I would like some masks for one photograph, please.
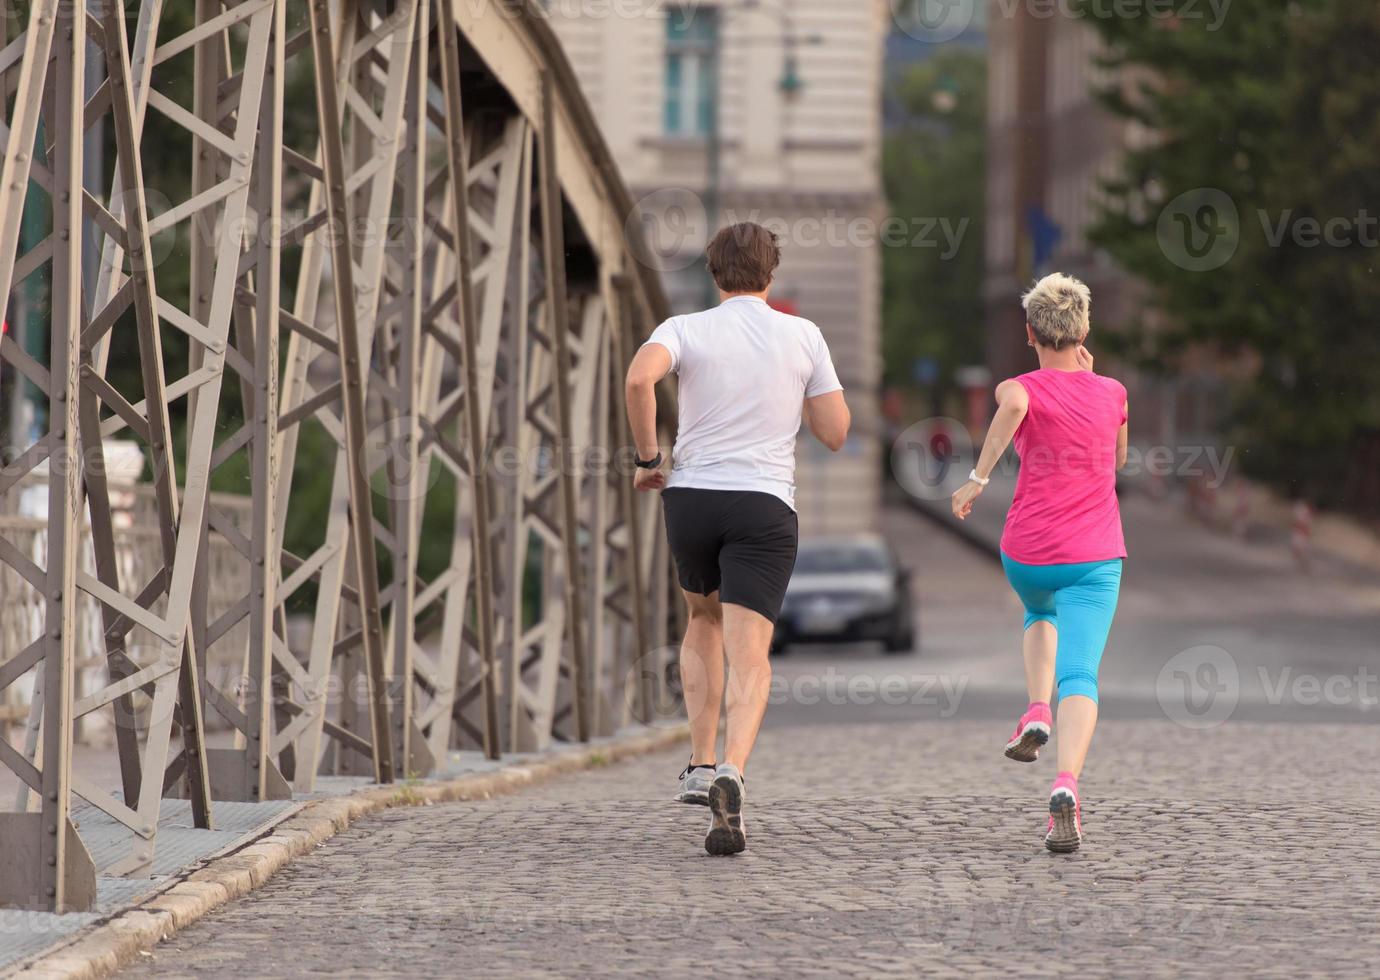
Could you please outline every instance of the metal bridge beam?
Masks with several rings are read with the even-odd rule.
[[[22,785],[15,811],[0,814],[0,904],[59,910],[91,908],[95,874],[147,874],[164,797],[189,797],[196,826],[212,826],[216,800],[262,801],[312,789],[319,772],[364,773],[381,782],[428,772],[456,748],[498,755],[606,733],[656,712],[672,592],[655,500],[633,494],[614,448],[623,445],[621,366],[666,308],[657,279],[623,239],[632,206],[555,39],[534,5],[504,2],[309,0],[303,26],[284,0],[197,0],[190,25],[166,31],[165,0],[35,0],[0,47],[0,84],[14,99],[0,138],[0,296],[23,284],[49,293],[53,324],[46,361],[4,337],[0,359],[42,393],[46,432],[0,468],[0,608],[5,636],[29,635],[18,649],[0,649],[0,726],[16,707],[28,723],[0,734],[0,762]],[[72,746],[82,723],[112,729],[119,766],[101,777],[72,773]],[[111,187],[82,186],[85,130],[107,124],[117,153]],[[121,845],[97,870],[69,816],[69,809],[101,811]],[[153,480],[132,488],[105,471],[118,440],[134,441]],[[26,204],[47,210],[50,233],[21,252],[20,217]],[[31,485],[46,486],[44,514],[17,516],[15,500]],[[104,53],[103,77],[84,79],[88,38]],[[191,92],[161,84],[176,64],[192,65]],[[303,115],[285,100],[309,85],[317,111]],[[101,266],[83,287],[83,245],[97,247]],[[300,490],[330,484],[323,510]],[[234,735],[208,750],[207,730],[219,726]],[[191,242],[186,252],[166,247],[171,234]]]

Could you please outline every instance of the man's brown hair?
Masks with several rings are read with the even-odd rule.
[[[774,272],[780,263],[780,242],[776,234],[761,225],[751,222],[742,222],[723,228],[710,243],[706,251],[709,270],[719,288],[726,293],[749,293],[765,291],[771,284]]]

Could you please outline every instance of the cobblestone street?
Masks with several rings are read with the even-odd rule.
[[[707,969],[793,975],[857,975],[1031,971],[1088,975],[1244,971],[1265,975],[1362,972],[1375,961],[1374,910],[1380,901],[1380,880],[1365,870],[1380,843],[1373,816],[1379,793],[1372,776],[1380,738],[1372,727],[1228,725],[1212,733],[1188,733],[1167,722],[1106,724],[1084,783],[1087,841],[1076,856],[1051,856],[1040,846],[1042,798],[1052,774],[1051,759],[1026,767],[1001,758],[1004,727],[973,722],[923,723],[767,731],[749,777],[749,853],[735,859],[710,859],[701,849],[706,810],[667,803],[680,754],[663,754],[564,779],[513,798],[392,811],[336,838],[254,894],[174,938],[134,972],[156,976],[351,975],[697,975]],[[1189,750],[1205,764],[1185,768]]]
[[[1085,844],[1074,856],[1052,856],[1042,846],[1053,751],[1031,767],[1004,760],[1001,748],[1023,703],[1016,610],[994,562],[904,512],[888,515],[888,534],[915,568],[921,647],[902,657],[849,648],[799,648],[774,663],[779,687],[748,775],[748,853],[732,859],[709,858],[702,849],[708,811],[669,802],[685,751],[642,757],[489,801],[395,810],[357,824],[246,897],[174,937],[128,973],[157,976],[702,976],[706,971],[791,976],[1048,973],[1085,976],[1366,974],[1380,957],[1374,924],[1380,881],[1377,875],[1380,733],[1359,693],[1324,706],[1265,700],[1246,685],[1262,668],[1322,678],[1373,662],[1376,597],[1373,579],[1332,575],[1303,580],[1242,545],[1202,542],[1197,532],[1147,510],[1141,525],[1160,519],[1131,572],[1104,673],[1110,691],[1083,780]],[[1235,628],[1241,702],[1222,724],[1178,720],[1157,679],[1179,650]],[[1331,624],[1305,646],[1272,634],[1259,604],[1268,593],[1278,618],[1312,607]],[[1183,578],[1208,553],[1233,589],[1218,589],[1214,609],[1194,600]],[[887,683],[901,684],[905,696],[886,703]]]

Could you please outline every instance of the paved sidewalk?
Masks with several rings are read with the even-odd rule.
[[[490,761],[478,752],[452,752],[432,777],[379,786],[362,777],[319,777],[316,790],[291,800],[250,803],[214,802],[215,830],[192,828],[189,802],[164,799],[154,863],[139,877],[114,877],[108,866],[123,855],[114,821],[87,804],[73,809],[73,818],[97,867],[97,908],[88,912],[63,914],[0,908],[0,977],[85,978],[103,975],[220,906],[259,886],[286,863],[310,851],[355,821],[389,807],[431,805],[459,800],[486,799],[529,788],[555,776],[683,743],[689,737],[685,726],[671,725],[655,729],[633,728],[583,744],[562,744],[540,752],[514,754]]]
[[[665,753],[566,778],[509,799],[392,811],[363,822],[277,874],[265,887],[175,937],[128,975],[220,977],[271,976],[702,976],[706,972],[797,976],[1050,973],[1061,975],[1365,973],[1380,956],[1373,920],[1380,889],[1374,866],[1380,835],[1373,817],[1380,792],[1373,777],[1380,732],[1370,726],[1234,724],[1200,734],[1165,722],[1110,722],[1101,728],[1084,784],[1087,843],[1076,856],[1052,856],[1041,848],[1042,798],[1053,775],[1052,758],[1026,767],[1000,757],[1005,725],[965,721],[773,728],[770,719],[749,777],[749,853],[732,859],[709,859],[700,848],[707,811],[667,802],[681,753]]]

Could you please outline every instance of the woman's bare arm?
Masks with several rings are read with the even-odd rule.
[[[978,461],[974,469],[979,479],[988,479],[1008,447],[1029,409],[1029,396],[1023,385],[1013,379],[1009,379],[998,385],[995,393],[999,405],[990,426]],[[983,485],[969,480],[952,495],[951,503],[954,516],[964,520],[971,511],[973,503],[983,490]]]
[[[1028,391],[1017,381],[1010,379],[1001,383],[995,391],[998,407],[990,426],[975,470],[980,478],[987,479],[1008,447],[1029,409]]]

